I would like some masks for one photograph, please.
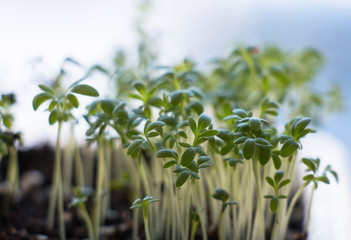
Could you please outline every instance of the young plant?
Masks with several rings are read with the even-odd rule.
[[[75,195],[76,195],[71,201],[70,206],[73,207],[77,207],[83,217],[84,220],[88,231],[88,236],[90,240],[97,240],[95,237],[93,225],[92,220],[89,214],[85,205],[89,197],[93,195],[93,190],[85,187],[77,187],[75,190]]]
[[[0,101],[0,136],[1,154],[8,154],[8,166],[6,176],[6,183],[9,189],[9,194],[10,196],[17,193],[19,189],[19,169],[17,156],[16,143],[21,141],[19,132],[13,132],[11,131],[13,123],[14,118],[10,111],[11,106],[16,103],[16,98],[14,94],[10,93],[11,94],[2,94]],[[1,163],[2,156],[0,156],[0,161]]]
[[[75,94],[79,94],[87,96],[95,97],[99,96],[98,92],[91,86],[80,83],[86,78],[84,78],[75,82],[63,91],[59,88],[55,89],[49,86],[40,84],[39,87],[43,92],[38,94],[33,98],[32,104],[35,111],[45,102],[50,101],[49,105],[47,109],[50,113],[49,118],[49,124],[52,125],[56,123],[58,124],[57,132],[55,160],[53,179],[53,183],[50,197],[47,221],[48,228],[51,232],[53,229],[55,212],[56,206],[58,210],[60,239],[65,239],[64,212],[64,206],[61,161],[61,134],[62,124],[73,118],[72,109],[79,107],[79,101]]]
[[[228,205],[229,206],[235,205],[238,203],[235,201],[228,201],[229,197],[229,193],[223,189],[219,188],[214,189],[215,193],[213,194],[212,195],[213,198],[218,200],[222,202],[222,204],[219,218],[217,227],[218,227],[219,240],[224,240],[226,239],[225,232],[222,225],[223,217],[224,212]]]
[[[138,199],[135,200],[130,208],[130,209],[141,208],[142,208],[144,224],[145,233],[146,237],[147,240],[152,240],[150,233],[149,225],[148,212],[148,208],[149,204],[154,202],[158,202],[161,200],[157,199],[153,199],[153,197],[149,196],[146,197],[142,199],[144,200]]]
[[[106,142],[107,131],[109,127],[115,129],[119,135],[123,142],[125,138],[123,128],[128,123],[128,113],[124,110],[125,104],[114,100],[106,99],[94,101],[88,108],[89,112],[85,117],[90,126],[86,133],[90,141],[97,141],[98,149],[98,158],[96,180],[96,185],[95,183],[96,191],[94,205],[93,226],[95,237],[95,239],[99,239],[100,229],[101,222],[105,220],[106,212],[108,207],[102,199],[105,192],[108,196],[110,193],[110,183],[109,174],[110,170],[108,167],[104,150]]]

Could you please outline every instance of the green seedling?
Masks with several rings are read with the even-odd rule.
[[[70,207],[77,207],[82,215],[86,225],[88,232],[88,236],[90,240],[96,240],[92,220],[89,214],[85,205],[89,197],[93,195],[93,190],[89,188],[83,187],[77,187],[75,190],[75,194],[76,196],[71,200]]]
[[[288,179],[282,180],[282,178],[284,175],[284,171],[280,170],[276,172],[274,176],[274,181],[271,177],[267,176],[266,179],[266,180],[270,186],[271,185],[274,189],[274,195],[265,195],[264,198],[270,199],[270,208],[272,212],[276,213],[278,208],[279,199],[286,199],[287,197],[288,196],[279,194],[279,190],[286,185],[291,182],[291,179]]]
[[[9,188],[9,195],[16,194],[19,190],[19,169],[17,156],[16,143],[21,142],[20,133],[18,132],[13,132],[12,129],[14,118],[10,110],[11,106],[13,106],[16,102],[16,98],[14,94],[10,93],[11,94],[2,94],[0,101],[0,164],[1,162],[2,156],[8,154],[8,166],[6,176],[6,183]]]
[[[106,142],[105,139],[108,128],[114,129],[119,135],[119,136],[123,142],[125,138],[125,134],[122,129],[128,123],[128,114],[124,108],[125,104],[120,102],[108,99],[94,101],[88,108],[89,113],[85,117],[90,126],[86,133],[90,141],[97,141],[98,149],[98,167],[96,176],[96,191],[94,205],[93,226],[96,239],[99,239],[100,227],[102,221],[104,221],[106,213],[108,207],[106,202],[102,201],[103,193],[107,192],[106,198],[109,199],[110,189],[111,182],[110,184],[109,174],[111,170],[108,167],[107,157],[105,156],[104,147]]]
[[[154,202],[158,202],[161,200],[159,199],[153,199],[153,197],[149,196],[148,196],[143,199],[144,200],[138,199],[135,200],[130,208],[130,209],[141,208],[142,208],[144,222],[144,226],[146,238],[148,240],[152,240],[150,233],[148,217],[148,208],[149,204]]]
[[[54,224],[54,218],[56,206],[58,207],[59,225],[60,238],[65,240],[64,211],[63,191],[62,182],[61,155],[61,131],[63,122],[66,122],[74,117],[71,109],[79,107],[79,101],[75,94],[79,94],[87,96],[95,97],[99,96],[98,92],[91,86],[80,83],[86,78],[84,78],[75,82],[63,91],[59,88],[55,89],[49,86],[40,84],[39,87],[43,92],[38,94],[33,98],[32,104],[35,111],[46,101],[50,102],[47,109],[50,113],[49,118],[49,124],[52,125],[57,123],[58,125],[56,144],[55,165],[53,179],[53,183],[49,205],[47,222],[49,231],[52,231]]]
[[[215,193],[213,194],[212,195],[213,198],[222,202],[222,204],[219,218],[218,223],[218,230],[219,238],[220,240],[224,240],[226,239],[222,225],[223,217],[224,212],[227,207],[228,206],[237,205],[237,202],[235,201],[228,201],[229,197],[229,193],[223,189],[219,188],[214,189]]]

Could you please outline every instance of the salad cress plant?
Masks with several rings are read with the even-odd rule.
[[[328,174],[332,174],[338,181],[337,173],[328,165],[321,174],[319,159],[306,158],[300,159],[297,152],[302,148],[301,139],[316,131],[309,128],[314,118],[318,124],[318,114],[323,107],[322,94],[301,91],[301,95],[295,96],[289,91],[307,88],[322,61],[321,55],[316,51],[309,49],[293,54],[285,53],[274,47],[263,48],[239,47],[226,58],[216,60],[208,72],[198,70],[194,62],[187,60],[173,67],[147,68],[153,59],[144,48],[140,54],[144,57],[141,65],[135,69],[126,69],[121,53],[115,62],[117,70],[111,73],[99,65],[93,66],[87,73],[97,70],[116,81],[119,87],[115,97],[107,97],[92,101],[84,117],[89,126],[86,132],[87,141],[97,143],[97,155],[95,184],[91,184],[91,189],[85,188],[85,182],[93,182],[94,174],[84,176],[83,171],[78,171],[77,186],[71,206],[76,206],[86,225],[89,239],[102,239],[101,227],[104,223],[110,207],[111,192],[123,175],[127,177],[130,199],[135,199],[130,208],[142,208],[145,239],[209,239],[215,230],[220,240],[229,239],[283,239],[286,235],[289,222],[298,201],[308,185],[313,185],[308,204],[308,209],[304,229],[307,233],[313,194],[319,183],[329,184]],[[98,92],[92,87],[83,83],[80,79],[65,90],[45,85],[39,85],[42,92],[33,98],[33,107],[36,111],[40,105],[49,100],[49,124],[58,124],[54,176],[48,214],[48,227],[53,230],[55,213],[57,207],[61,239],[65,239],[60,135],[63,123],[73,119],[72,109],[80,107],[76,94],[98,97]],[[139,227],[141,218],[138,211],[133,211],[132,238],[144,237]],[[300,180],[295,172],[298,163],[306,168],[307,174]],[[283,112],[282,119],[289,119],[283,131],[279,131],[277,116]],[[330,104],[337,103],[339,96],[336,89],[330,96]],[[83,168],[85,163],[83,159],[77,162],[77,168]],[[149,203],[160,201],[155,207],[148,208]],[[111,169],[114,165],[121,166],[116,173]],[[119,157],[110,157],[114,149]],[[289,103],[297,99],[296,104],[290,107]],[[126,92],[121,91],[123,86],[127,86]],[[87,199],[93,199],[92,205]]]

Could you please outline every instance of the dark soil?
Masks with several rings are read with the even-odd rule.
[[[44,177],[44,181],[38,186],[33,188],[19,196],[9,199],[7,192],[4,188],[0,188],[0,240],[38,240],[59,239],[57,228],[52,232],[48,232],[46,228],[46,217],[50,188],[54,158],[54,149],[46,145],[36,148],[19,150],[18,155],[20,170],[20,176],[33,170],[41,172]],[[111,190],[111,209],[102,229],[103,235],[102,239],[131,239],[132,221],[131,217],[132,213],[129,209],[130,203],[128,189]],[[68,208],[71,199],[65,199],[65,213],[66,231],[67,239],[82,239],[87,238],[87,230],[83,220],[79,215],[76,208]],[[290,230],[289,239],[297,239],[302,240],[306,239],[306,235],[297,234],[302,231],[303,207],[300,202],[297,206],[297,213],[289,226]],[[6,157],[1,161],[0,170],[0,183],[3,183],[6,176],[7,161]],[[214,231],[209,234],[209,239],[216,239],[217,235]],[[142,224],[139,233],[143,237]],[[267,236],[271,235],[267,230]]]
[[[34,170],[41,172],[44,176],[44,181],[39,187],[33,188],[19,197],[9,198],[5,189],[0,190],[0,240],[31,239],[36,239],[40,240],[49,239],[59,239],[57,228],[52,232],[48,232],[46,228],[46,217],[50,188],[54,158],[54,150],[49,146],[45,145],[34,149],[23,149],[18,151],[18,157],[20,168],[20,176],[27,172]],[[127,190],[113,190],[111,194],[111,202],[113,211],[109,213],[102,230],[106,233],[104,239],[128,239],[131,235],[131,212],[129,209],[129,202]],[[65,199],[65,218],[67,239],[82,239],[87,238],[87,230],[83,220],[78,214],[77,209],[68,207],[71,199]],[[6,176],[7,162],[6,156],[2,161],[0,167],[0,182],[4,182]]]

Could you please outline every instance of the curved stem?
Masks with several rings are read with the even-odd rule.
[[[79,208],[81,212],[86,223],[86,224],[88,231],[88,235],[89,239],[94,240],[95,240],[95,236],[93,226],[93,224],[90,217],[84,204],[85,203],[81,203],[79,206]]]
[[[315,184],[312,189],[309,197],[309,201],[308,206],[306,219],[305,221],[304,232],[308,232],[309,225],[311,212],[311,208],[314,194],[314,192],[316,188]]]
[[[281,228],[280,235],[284,236],[290,219],[292,212],[297,201],[302,194],[305,188],[309,183],[310,182],[306,182],[302,185],[301,185],[297,192],[295,194],[289,205],[289,207],[286,216],[284,220],[283,225]],[[282,236],[278,236],[279,238]]]

